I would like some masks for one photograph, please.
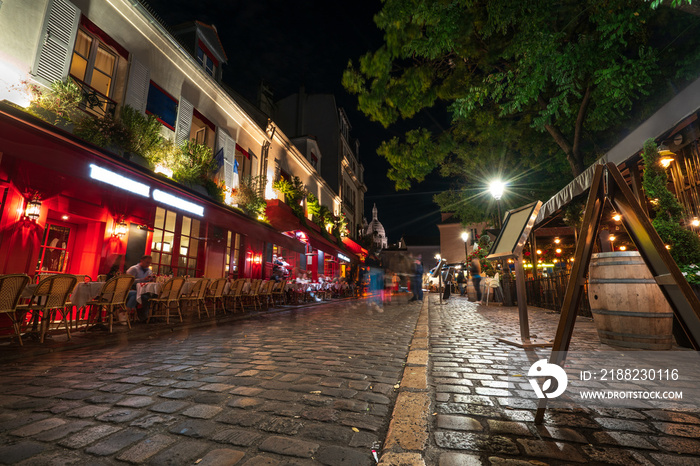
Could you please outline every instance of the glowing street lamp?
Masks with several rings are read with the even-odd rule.
[[[506,184],[500,180],[493,180],[489,185],[489,190],[491,194],[496,201],[497,205],[498,217],[498,223],[499,229],[502,225],[501,224],[502,221],[500,205],[500,200],[503,196]]]
[[[464,243],[465,255],[465,264],[468,260],[468,253],[467,242],[469,237],[469,233],[465,232],[462,232],[461,234],[461,238]]]
[[[617,238],[613,235],[610,235],[609,238],[610,244],[611,242],[611,247],[613,252],[615,251],[614,248],[614,242],[616,239]]]

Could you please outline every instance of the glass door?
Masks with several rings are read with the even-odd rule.
[[[65,273],[68,265],[69,255],[69,241],[71,238],[71,227],[47,223],[40,251],[36,269],[37,274],[46,273]]]

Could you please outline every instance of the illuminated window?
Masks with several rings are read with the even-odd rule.
[[[181,229],[181,235],[179,239],[178,258],[178,264],[177,275],[182,276],[186,275],[192,277],[197,276],[197,266],[199,246],[200,221],[186,216],[182,216]]]
[[[47,223],[36,269],[37,272],[57,272],[62,273],[66,271],[69,257],[68,249],[71,230],[69,226],[63,226]]]
[[[88,85],[104,96],[111,97],[114,77],[116,70],[117,56],[109,50],[107,46],[100,42],[98,38],[88,34],[85,30],[79,29],[77,35],[71,63],[70,72],[72,76]]]
[[[169,275],[173,273],[172,264],[172,256],[175,246],[175,231],[177,218],[177,214],[172,211],[168,211],[157,206],[154,228],[152,247],[152,269],[155,274]]]
[[[229,231],[227,233],[225,268],[224,267],[225,274],[232,273],[234,278],[238,278],[238,266],[240,250],[240,234]]]

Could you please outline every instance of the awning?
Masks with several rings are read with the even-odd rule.
[[[271,226],[280,231],[290,232],[293,231],[303,231],[306,235],[308,239],[308,243],[314,248],[319,249],[329,254],[336,256],[340,254],[352,257],[355,253],[336,243],[331,238],[327,238],[318,229],[319,227],[314,224],[310,224],[305,220],[298,217],[294,214],[290,207],[280,200],[274,199],[267,201],[266,215]]]
[[[574,197],[587,191],[591,184],[595,165],[612,162],[619,166],[641,150],[645,141],[650,138],[656,139],[685,119],[700,109],[700,77],[688,86],[662,107],[580,175],[545,203],[541,209],[535,223],[539,224],[555,212],[569,203]]]

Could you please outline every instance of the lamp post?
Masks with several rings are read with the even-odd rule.
[[[500,204],[500,200],[504,192],[506,184],[500,180],[493,180],[489,185],[489,190],[491,194],[496,201],[497,205],[498,217],[498,226],[500,229],[502,225],[501,222],[502,222]]]
[[[468,259],[468,249],[467,242],[469,237],[469,233],[465,232],[462,232],[461,234],[461,238],[464,243],[465,255],[465,264],[467,263]]]

